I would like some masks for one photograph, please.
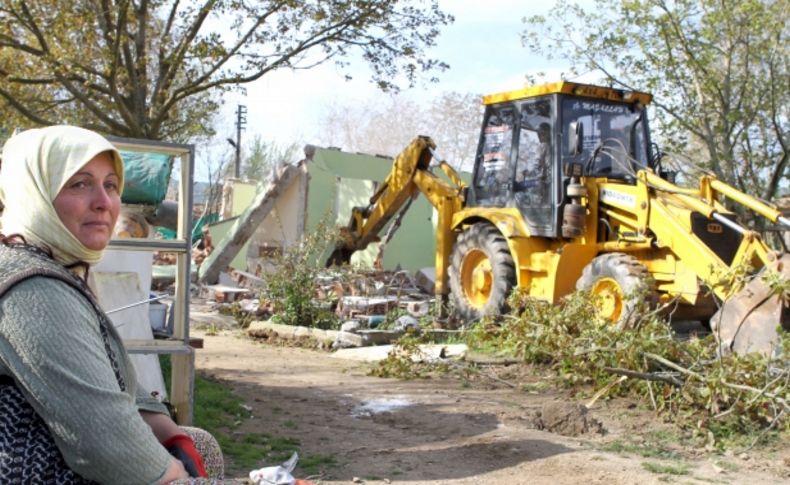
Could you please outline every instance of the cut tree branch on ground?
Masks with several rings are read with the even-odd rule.
[[[677,387],[682,387],[684,381],[681,381],[675,377],[670,375],[653,373],[646,373],[634,371],[627,369],[620,368],[604,367],[603,371],[613,374],[620,375],[632,378],[636,378],[651,381],[658,381],[667,383]]]

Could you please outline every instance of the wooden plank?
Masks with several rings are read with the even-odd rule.
[[[195,347],[191,345],[187,345],[180,339],[157,340],[123,339],[124,346],[129,354],[158,354],[181,353],[189,353],[191,348],[202,348],[202,340],[200,339],[199,347]]]
[[[175,422],[180,425],[190,426],[193,421],[193,397],[194,391],[193,387],[194,379],[194,351],[189,347],[188,353],[175,353],[171,355],[171,377],[172,381],[171,392],[171,403],[175,410]]]

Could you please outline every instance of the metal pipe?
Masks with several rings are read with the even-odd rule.
[[[144,304],[149,303],[160,300],[166,298],[171,295],[163,295],[141,301],[130,304],[110,310],[105,312],[105,314],[110,314],[114,313],[131,308]]]
[[[725,183],[718,180],[711,180],[711,187],[718,192],[724,195],[730,199],[744,206],[774,222],[781,216],[781,212],[757,199],[734,188]]]
[[[787,218],[783,216],[781,216],[777,218],[777,221],[782,224],[789,228],[790,228],[790,219]]]
[[[599,243],[596,245],[598,252],[618,252],[643,251],[652,249],[652,241],[631,241],[618,240],[614,241],[608,241]]]
[[[742,234],[746,234],[747,230],[731,220],[715,212],[711,214],[712,218],[725,225]]]

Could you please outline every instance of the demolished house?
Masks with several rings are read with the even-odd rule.
[[[271,208],[230,262],[229,266],[234,269],[257,274],[264,271],[270,257],[297,243],[322,227],[347,226],[353,206],[367,206],[377,186],[385,179],[392,169],[393,159],[385,156],[347,153],[335,148],[322,148],[309,145],[305,147],[305,159],[294,166],[299,173],[287,181],[287,187],[280,187]],[[382,253],[383,257],[380,270],[394,270],[403,269],[413,273],[422,268],[434,266],[435,257],[435,216],[433,208],[424,197],[418,197],[411,205],[397,230]],[[223,196],[223,220],[208,226],[212,241],[220,241],[232,232],[235,224],[262,191],[271,189],[270,184],[232,179],[227,182]],[[355,253],[351,261],[352,265],[370,270],[379,252],[379,243],[373,243],[366,250]]]

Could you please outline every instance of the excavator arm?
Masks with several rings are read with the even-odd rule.
[[[430,165],[436,145],[429,137],[418,136],[396,157],[391,171],[370,199],[367,207],[354,207],[347,227],[341,228],[341,233],[333,251],[327,261],[327,265],[348,263],[353,252],[363,250],[376,239],[385,226],[401,211],[408,208],[408,202],[422,193],[437,210],[439,214],[439,224],[437,230],[437,285],[444,287],[444,276],[446,272],[448,248],[453,244],[450,228],[452,215],[462,207],[464,185],[457,173],[444,161],[439,162],[439,166],[451,181],[452,185],[439,178],[430,171]]]
[[[668,211],[664,210],[666,223],[651,224],[651,228],[660,240],[674,240],[675,250],[689,266],[695,268],[698,276],[716,295],[722,303],[718,311],[711,319],[711,326],[723,350],[744,353],[755,351],[766,353],[775,352],[777,348],[777,325],[790,332],[790,319],[788,313],[788,294],[769,285],[765,280],[768,272],[774,272],[786,281],[790,281],[790,255],[780,255],[771,250],[757,233],[740,225],[720,201],[721,196],[750,210],[774,223],[790,228],[790,221],[775,207],[740,191],[712,176],[701,176],[698,188],[684,189],[670,183],[647,171],[640,171],[639,179],[653,190],[664,194],[667,200],[701,214],[714,224],[720,224],[740,235],[740,242],[730,261],[724,261],[717,257],[697,238],[688,231],[685,239],[679,230],[674,230]],[[740,266],[751,267],[757,271],[748,283],[741,285],[722,285],[721,276]],[[656,203],[650,220],[659,221],[661,210]]]

